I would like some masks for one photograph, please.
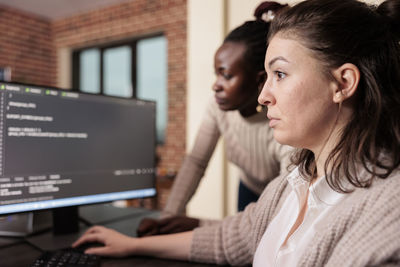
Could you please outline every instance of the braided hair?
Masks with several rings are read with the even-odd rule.
[[[254,13],[256,20],[250,21],[246,21],[245,23],[231,31],[224,40],[224,43],[229,42],[242,42],[247,48],[244,54],[244,59],[248,64],[254,71],[264,71],[264,63],[267,44],[267,37],[271,19],[273,18],[273,14],[279,13],[282,9],[287,7],[287,5],[282,5],[278,3],[266,1],[260,4],[256,9]]]

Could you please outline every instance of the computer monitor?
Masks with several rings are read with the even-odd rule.
[[[77,231],[78,223],[77,206],[126,199],[150,197],[156,195],[155,182],[155,102],[81,93],[49,87],[0,82],[0,216],[4,215],[48,209],[54,210],[54,232],[59,233]]]

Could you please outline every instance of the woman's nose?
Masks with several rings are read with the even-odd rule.
[[[275,99],[271,92],[270,87],[266,81],[264,85],[265,86],[263,86],[258,98],[258,100],[259,104],[267,106],[271,105],[275,103]]]
[[[219,91],[223,90],[223,88],[220,82],[219,81],[218,77],[212,86],[212,90],[216,92]]]

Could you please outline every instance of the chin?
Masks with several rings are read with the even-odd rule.
[[[284,145],[294,146],[293,141],[290,137],[286,136],[279,131],[274,129],[273,132],[273,136],[276,141],[281,144]]]
[[[235,110],[230,107],[225,105],[222,105],[218,104],[220,110],[225,111],[226,111]]]

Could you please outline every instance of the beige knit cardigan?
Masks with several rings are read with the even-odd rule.
[[[317,230],[310,244],[297,266],[323,266],[340,267],[347,266],[351,267],[364,266],[400,266],[400,170],[396,170],[387,179],[380,179],[376,178],[370,188],[358,188],[332,210],[329,215],[329,223]],[[282,175],[267,186],[257,203],[251,204],[242,212],[234,216],[227,218],[217,225],[195,229],[191,247],[190,260],[200,262],[236,265],[251,264],[257,247],[269,223],[278,212],[290,191],[286,178]],[[369,175],[364,171],[360,171],[360,176]]]

